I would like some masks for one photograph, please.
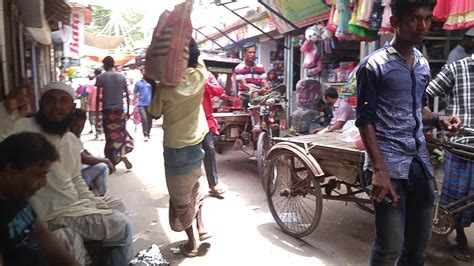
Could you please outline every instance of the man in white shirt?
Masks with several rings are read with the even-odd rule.
[[[101,246],[110,250],[106,259],[113,265],[128,265],[133,255],[131,223],[126,215],[119,211],[113,209],[112,202],[102,197],[95,197],[90,191],[81,176],[80,144],[76,136],[69,132],[75,107],[74,100],[75,96],[72,88],[62,82],[51,82],[42,89],[39,111],[31,118],[21,118],[20,112],[29,101],[23,93],[13,92],[0,106],[0,141],[12,134],[25,131],[40,133],[54,145],[59,152],[60,160],[53,165],[47,177],[47,185],[41,189],[31,198],[30,202],[39,218],[47,223],[50,230],[66,227],[71,229],[82,237],[85,242],[100,242]],[[116,201],[117,206],[122,204]]]
[[[468,30],[467,30],[460,43],[449,53],[446,64],[449,64],[455,61],[471,56],[474,52],[474,27],[473,27]]]

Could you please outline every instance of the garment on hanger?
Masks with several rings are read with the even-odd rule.
[[[448,17],[442,29],[449,30],[466,29],[474,27],[474,0],[450,0],[451,5]]]
[[[393,33],[394,31],[390,23],[390,18],[392,15],[392,11],[390,6],[391,0],[383,0],[382,3],[382,5],[384,8],[381,25],[379,29],[378,33],[382,35],[383,34]]]

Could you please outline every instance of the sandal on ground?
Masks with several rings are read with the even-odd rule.
[[[225,190],[218,188],[214,189],[209,190],[209,192],[210,196],[217,197],[222,197],[222,194],[226,193],[225,192]]]
[[[195,250],[190,251],[186,250],[186,244],[181,244],[180,246],[179,244],[179,249],[180,253],[186,257],[191,258],[198,256],[198,251],[197,249]]]
[[[469,262],[471,261],[471,257],[469,253],[469,250],[467,246],[456,245],[452,248],[451,252],[452,256],[458,260]]]
[[[202,241],[206,240],[212,237],[212,235],[210,233],[206,232],[201,232],[203,233],[199,233],[199,240]]]

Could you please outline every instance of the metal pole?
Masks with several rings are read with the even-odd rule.
[[[272,40],[277,43],[280,43],[269,34],[253,24],[253,23],[248,20],[231,9],[224,4],[222,4],[220,5],[224,7],[228,10],[243,20],[248,24],[252,26],[263,34],[268,37]],[[287,46],[284,46],[284,48],[289,49]]]
[[[286,33],[284,39],[285,44],[291,48],[285,50],[285,58],[284,63],[285,73],[284,77],[287,89],[287,99],[288,101],[286,115],[286,128],[289,128],[291,124],[291,114],[293,110],[293,56],[292,41],[292,37],[291,33]]]
[[[227,34],[216,27],[214,26],[215,29],[222,34],[232,42],[235,44],[237,44],[237,42],[235,41],[227,35]]]
[[[37,64],[36,53],[36,43],[34,40],[31,45],[31,58],[32,68],[33,84],[35,95],[35,105],[36,109],[34,110],[39,110],[39,96],[40,98],[39,89],[39,81]]]
[[[4,0],[0,0],[0,54],[0,62],[2,65],[2,74],[3,78],[4,90],[5,95],[8,95],[10,90],[9,81],[8,69],[7,54],[6,48],[6,44],[5,23],[4,25],[5,17],[5,13],[6,11],[4,7]]]
[[[224,49],[224,47],[222,46],[214,40],[209,37],[205,34],[203,33],[199,30],[195,28],[193,28],[195,31],[203,35],[207,39],[211,41],[217,45],[222,49]]]

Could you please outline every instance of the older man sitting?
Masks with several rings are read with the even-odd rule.
[[[63,82],[51,82],[42,89],[39,111],[31,118],[21,118],[19,111],[30,101],[20,91],[14,91],[0,106],[0,141],[12,134],[26,131],[40,133],[54,145],[59,152],[60,160],[53,165],[47,177],[47,184],[32,197],[30,201],[39,218],[47,223],[50,230],[61,228],[69,228],[86,242],[96,242],[109,251],[103,263],[110,263],[114,265],[128,265],[133,255],[132,238],[132,227],[128,217],[120,211],[115,210],[113,205],[120,206],[120,201],[114,201],[101,197],[96,197],[92,194],[82,178],[81,171],[80,144],[76,136],[69,132],[75,107],[74,100],[74,90]],[[72,250],[73,254],[81,251]]]

